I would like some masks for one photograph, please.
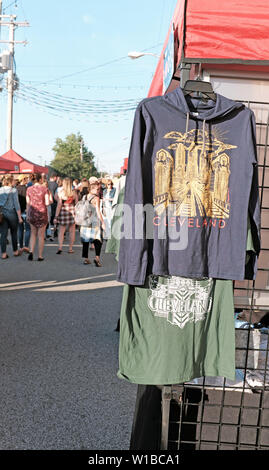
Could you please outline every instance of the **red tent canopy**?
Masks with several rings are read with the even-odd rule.
[[[175,61],[177,67],[180,62],[193,63],[238,64],[237,68],[241,69],[247,65],[248,70],[258,70],[269,71],[269,5],[268,0],[256,0],[250,3],[243,0],[178,0],[172,20],[148,95],[149,96],[162,95],[163,77],[163,54],[167,45],[172,26],[174,23]]]
[[[124,158],[124,162],[123,169],[127,171],[128,167],[128,158]]]
[[[44,173],[48,174],[48,169],[45,167],[36,164],[30,161],[25,159],[21,156],[11,149],[0,157],[3,159],[11,161],[16,164],[18,168],[17,170],[11,171],[9,172],[12,173]]]
[[[18,165],[14,162],[9,160],[3,159],[5,158],[0,157],[0,171],[10,172],[15,171],[19,169]]]

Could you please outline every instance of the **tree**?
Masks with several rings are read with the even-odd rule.
[[[81,133],[68,135],[64,140],[57,138],[53,150],[55,154],[54,160],[51,162],[51,166],[61,175],[80,179],[84,177],[88,178],[91,176],[99,176],[94,163],[94,156],[92,152],[88,150],[83,141]],[[81,148],[82,150],[82,160],[81,157]]]

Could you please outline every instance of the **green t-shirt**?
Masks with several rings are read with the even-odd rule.
[[[158,385],[175,384],[191,381],[195,378],[205,376],[220,376],[231,380],[235,380],[235,338],[234,317],[233,280],[205,279],[193,279],[176,276],[161,276],[151,275],[146,278],[146,284],[142,287],[124,285],[120,321],[119,367],[118,376],[136,384]],[[246,263],[254,250],[250,224],[248,228],[246,248]]]
[[[235,342],[234,321],[233,282],[229,280],[204,279],[200,280],[184,278],[176,276],[149,276],[144,287],[124,285],[120,322],[119,366],[118,377],[125,379],[132,383],[154,385],[159,385],[183,383],[202,376],[221,376],[235,380]]]
[[[119,193],[117,205],[111,222],[111,233],[110,237],[107,241],[105,253],[114,253],[117,261],[118,261],[120,244],[120,237],[123,212],[122,204],[124,203],[124,194],[125,188],[123,187],[120,191]]]

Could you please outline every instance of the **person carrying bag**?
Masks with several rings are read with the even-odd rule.
[[[94,262],[97,267],[101,267],[100,259],[100,255],[103,241],[103,237],[102,233],[105,228],[104,221],[100,209],[100,199],[98,195],[99,188],[99,184],[97,178],[91,177],[89,181],[90,185],[90,191],[88,195],[84,197],[80,203],[84,203],[82,213],[84,209],[84,219],[83,224],[80,229],[80,233],[82,244],[82,256],[84,259],[84,264],[90,264],[90,261],[88,257],[89,245],[91,243],[93,243],[95,248],[95,257]]]
[[[18,193],[16,189],[12,187],[13,181],[13,177],[5,177],[3,186],[0,189],[0,222],[1,244],[2,259],[7,259],[8,257],[6,250],[8,229],[10,229],[12,242],[13,252],[14,256],[19,256],[20,254],[18,250],[17,236],[18,228],[18,224],[23,222],[22,220],[20,207],[18,197]]]

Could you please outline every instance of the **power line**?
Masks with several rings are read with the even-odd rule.
[[[105,105],[97,104],[93,105],[93,106],[85,104],[80,103],[79,105],[75,103],[69,103],[65,101],[61,102],[57,102],[57,100],[47,100],[43,99],[34,95],[28,95],[20,91],[16,91],[16,96],[26,101],[32,102],[44,107],[49,108],[57,109],[61,111],[67,111],[82,114],[88,113],[101,114],[105,113],[110,114],[120,113],[135,110],[137,103],[124,105],[118,104],[118,106],[114,104]]]
[[[122,86],[116,85],[111,85],[109,86],[100,84],[98,85],[85,85],[70,83],[48,83],[44,82],[40,83],[40,81],[29,80],[25,80],[24,83],[31,84],[39,84],[42,86],[52,86],[60,88],[64,87],[77,88],[98,89],[110,89],[114,90],[121,89],[143,89],[148,88],[144,85],[135,85],[137,86],[131,85]]]
[[[19,85],[19,90],[18,88],[17,93],[21,93],[27,96],[34,96],[49,101],[53,100],[54,102],[78,104],[83,107],[88,106],[95,106],[108,107],[112,106],[121,107],[133,105],[138,103],[137,99],[113,100],[91,99],[71,97],[49,92],[45,90],[41,90],[22,83],[16,82],[14,79],[14,84]]]
[[[117,120],[125,120],[130,119],[130,112],[133,112],[136,108],[139,101],[134,99],[118,100],[105,100],[97,99],[97,100],[69,97],[37,89],[33,87],[20,83],[20,87],[16,89],[15,95],[17,100],[19,99],[35,107],[54,115],[59,116],[64,114],[68,119],[72,119],[69,115],[76,115],[76,119],[80,116],[89,121],[100,122],[111,122],[111,117],[114,123],[119,121]],[[103,121],[99,121],[101,117]]]
[[[89,71],[97,70],[98,69],[112,64],[121,61],[125,59],[129,59],[127,55],[120,57],[96,66],[90,67],[86,69],[59,77],[58,77],[54,79],[46,80],[47,83],[49,83],[64,79],[73,76],[88,72]],[[143,49],[142,52],[145,52],[149,50],[153,49],[162,45],[163,44],[159,43],[149,48]],[[38,83],[42,83],[44,81],[42,81]]]
[[[25,102],[35,108],[42,112],[49,114],[55,117],[59,117],[61,119],[66,119],[71,121],[80,122],[85,122],[103,124],[112,124],[122,121],[129,121],[130,117],[125,113],[121,113],[117,115],[113,115],[107,116],[104,112],[98,116],[98,114],[93,114],[88,113],[84,114],[79,114],[67,112],[62,109],[58,109],[51,107],[46,107],[46,108],[42,106],[37,102],[32,101],[26,98]],[[64,111],[64,113],[61,112]]]
[[[18,2],[15,0],[12,2],[7,6],[3,8],[3,13],[10,7],[14,5],[14,7],[15,5],[16,7]]]

